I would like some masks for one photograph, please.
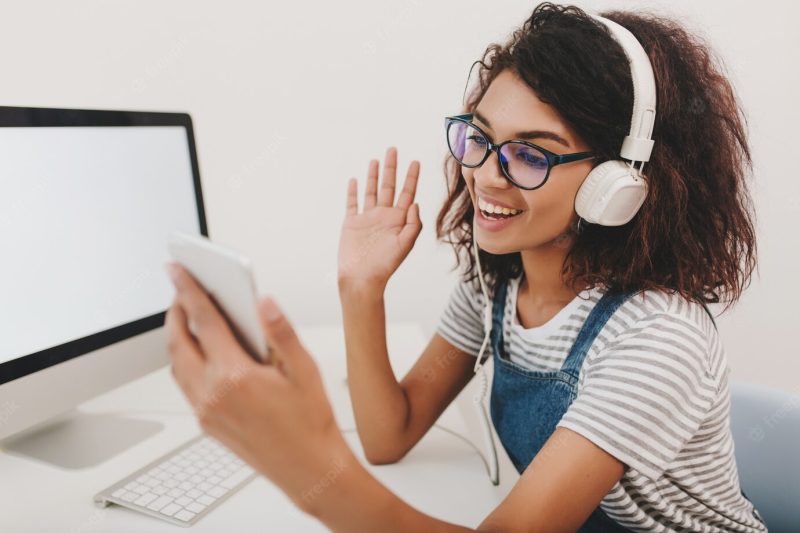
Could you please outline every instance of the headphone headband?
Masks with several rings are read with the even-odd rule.
[[[656,112],[656,85],[651,63],[645,51],[639,42],[630,31],[621,25],[604,17],[596,15],[590,15],[610,29],[612,35],[622,47],[628,59],[633,83],[634,101],[629,135],[625,137],[620,152],[621,157],[633,161],[644,162],[648,161],[654,144],[651,138]]]

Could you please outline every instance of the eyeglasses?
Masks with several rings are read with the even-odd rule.
[[[544,185],[553,166],[596,157],[592,152],[581,152],[559,155],[527,141],[517,140],[510,140],[497,144],[491,142],[488,135],[472,123],[473,113],[445,117],[445,125],[449,150],[457,161],[464,167],[473,168],[481,166],[492,151],[496,152],[503,174],[514,185],[525,190],[534,190]]]

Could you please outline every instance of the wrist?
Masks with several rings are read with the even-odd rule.
[[[302,489],[292,498],[302,511],[324,522],[331,519],[337,509],[346,512],[343,502],[349,499],[355,494],[360,494],[362,486],[369,475],[347,445],[342,438],[341,444],[329,449],[325,461],[320,464],[313,482]]]
[[[343,301],[347,299],[354,298],[361,300],[365,299],[378,300],[382,299],[387,283],[386,281],[377,279],[361,279],[343,278],[339,277],[338,286],[340,297]]]
[[[329,530],[338,532],[351,531],[409,531],[428,530],[433,523],[429,519],[423,523],[417,519],[425,517],[401,500],[367,471],[351,452],[338,469],[338,473],[329,485],[307,508],[307,512],[325,525]]]

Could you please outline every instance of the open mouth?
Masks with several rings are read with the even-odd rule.
[[[511,208],[496,206],[478,197],[478,206],[483,217],[489,220],[500,220],[512,218],[522,213],[522,210],[518,210]]]

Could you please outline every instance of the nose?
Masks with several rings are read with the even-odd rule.
[[[492,150],[487,158],[482,165],[474,169],[473,177],[476,184],[480,185],[480,188],[487,189],[493,188],[498,189],[507,189],[513,186],[506,178],[500,167],[497,150]]]

